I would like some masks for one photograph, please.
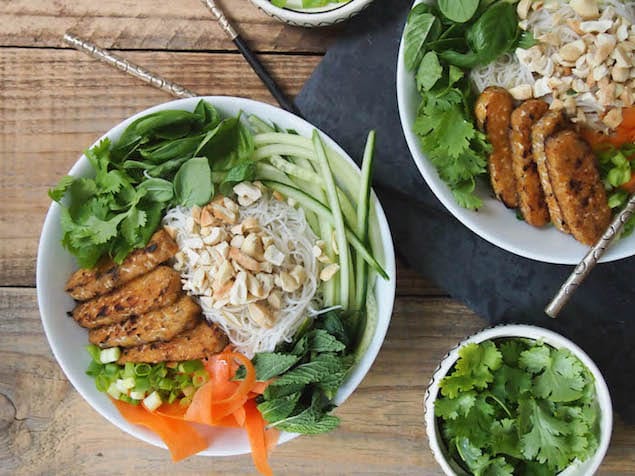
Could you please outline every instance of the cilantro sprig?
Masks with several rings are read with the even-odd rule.
[[[491,148],[484,135],[476,129],[472,111],[476,94],[469,78],[469,70],[477,66],[488,64],[503,54],[518,47],[530,47],[532,42],[526,36],[522,36],[514,6],[505,1],[481,2],[473,0],[457,0],[439,2],[417,4],[410,12],[404,34],[405,40],[405,64],[407,69],[415,74],[415,81],[421,100],[413,130],[419,137],[422,150],[435,167],[440,177],[449,187],[459,205],[469,209],[478,209],[483,201],[474,193],[477,177],[486,174],[487,159]]]
[[[579,360],[566,349],[556,349],[539,342],[523,339],[506,339],[497,342],[489,341],[478,344],[471,343],[461,348],[453,371],[440,382],[441,396],[435,401],[435,413],[451,457],[473,475],[554,474],[563,470],[576,458],[583,461],[592,455],[598,446],[599,416],[593,376]]]

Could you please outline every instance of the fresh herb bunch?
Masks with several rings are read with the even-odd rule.
[[[630,196],[629,192],[622,187],[633,182],[635,175],[633,169],[633,159],[635,156],[635,143],[630,143],[618,148],[611,146],[596,151],[598,157],[600,173],[609,196],[608,197],[608,203],[611,208],[618,211],[622,209],[626,204]],[[631,217],[625,224],[621,237],[629,236],[635,228],[635,217]]]
[[[120,365],[113,362],[103,363],[100,355],[104,352],[94,345],[90,345],[86,347],[92,359],[85,373],[93,378],[98,391],[107,393],[113,398],[129,403],[138,404],[147,396],[156,391],[163,402],[172,403],[178,400],[182,405],[189,405],[192,396],[198,388],[209,380],[209,375],[201,360],[194,360],[175,363],[163,363],[153,364],[128,362],[124,365]]]
[[[440,386],[442,396],[435,401],[435,414],[452,458],[474,475],[511,475],[515,474],[552,475],[564,469],[576,458],[583,461],[592,455],[598,446],[599,416],[593,376],[579,360],[566,349],[556,349],[533,340],[516,338],[465,345],[461,348],[453,372],[442,380]]]
[[[355,348],[354,331],[347,328],[341,314],[335,311],[330,311],[316,319],[310,326],[300,331],[293,343],[279,346],[275,352],[257,353],[253,360],[258,381],[272,381],[267,387],[263,395],[258,398],[258,409],[270,427],[274,427],[280,430],[305,434],[315,434],[329,432],[339,425],[340,419],[330,413],[335,407],[333,400],[338,390],[346,378],[355,360],[351,350]],[[244,377],[244,369],[239,369],[236,376],[237,380]]]
[[[215,184],[220,185],[220,192],[227,193],[235,183],[253,178],[255,164],[251,160],[254,150],[252,133],[242,124],[239,116],[222,120],[216,108],[201,100],[193,111],[166,110],[144,116],[129,125],[115,144],[106,139],[85,153],[96,175],[92,178],[64,177],[49,193],[50,198],[62,204],[61,220],[63,232],[62,245],[76,257],[81,267],[91,268],[104,256],[109,256],[120,264],[133,249],[144,247],[158,226],[166,208],[176,205],[189,206],[206,204],[215,193]]]
[[[476,209],[482,205],[481,199],[474,194],[475,178],[486,173],[487,157],[490,151],[485,135],[475,128],[473,114],[475,95],[468,73],[471,68],[487,64],[519,46],[526,47],[533,45],[531,39],[521,34],[514,2],[467,0],[440,0],[434,5],[423,3],[416,5],[410,12],[405,30],[405,64],[408,70],[415,73],[416,84],[422,98],[414,128],[421,141],[422,149],[435,166],[441,179],[448,184],[457,202],[465,208]]]

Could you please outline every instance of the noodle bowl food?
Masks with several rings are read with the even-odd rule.
[[[44,227],[38,255],[38,294],[44,327],[54,353],[72,383],[95,409],[126,431],[150,443],[168,448],[175,461],[197,454],[224,455],[251,452],[257,470],[269,475],[268,450],[300,434],[326,433],[337,427],[340,419],[331,411],[349,396],[368,371],[382,343],[391,316],[395,285],[395,265],[388,224],[370,187],[375,135],[370,132],[361,172],[334,142],[302,120],[277,108],[240,98],[210,97],[176,101],[147,110],[117,126],[97,142],[49,194],[54,201]]]
[[[635,155],[635,3],[615,0],[524,0],[511,2],[462,0],[454,2],[436,1],[416,2],[409,16],[402,41],[397,77],[400,114],[408,145],[423,176],[442,202],[466,225],[491,242],[522,256],[555,263],[577,263],[598,239],[635,191],[635,177],[632,166]],[[635,252],[635,241],[629,238],[635,228],[635,221],[631,219],[605,259],[619,259]]]

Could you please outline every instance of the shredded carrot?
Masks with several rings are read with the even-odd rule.
[[[255,368],[249,359],[243,355],[226,348],[223,352],[203,362],[211,378],[196,391],[188,408],[176,403],[164,403],[154,412],[150,412],[140,405],[136,406],[119,401],[113,401],[124,418],[131,423],[140,424],[156,432],[168,446],[175,462],[206,449],[208,443],[190,423],[204,424],[224,428],[242,428],[246,430],[252,450],[252,456],[256,467],[260,473],[266,476],[272,476],[273,472],[268,462],[268,452],[277,444],[278,431],[274,429],[266,429],[266,423],[257,408],[255,398],[263,393],[269,382],[257,382]],[[232,380],[241,365],[246,369],[245,378],[241,381]]]
[[[600,150],[608,146],[612,146],[618,148],[627,143],[635,142],[635,107],[632,107],[623,109],[623,118],[622,122],[617,128],[614,133],[609,136],[587,128],[582,128],[582,134],[586,141],[591,145],[594,150]]]
[[[113,399],[113,402],[121,414],[129,423],[134,424],[142,425],[158,434],[165,443],[171,454],[172,459],[176,462],[198,453],[208,447],[208,441],[197,432],[191,425],[184,421],[149,412],[142,405],[134,405]]]
[[[245,405],[246,418],[245,423],[245,428],[247,432],[250,443],[252,453],[252,457],[257,470],[264,476],[273,476],[273,472],[269,464],[268,460],[267,443],[265,433],[265,422],[262,416],[258,410],[254,399],[248,401]]]

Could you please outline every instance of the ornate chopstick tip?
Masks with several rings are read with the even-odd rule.
[[[617,214],[598,242],[593,246],[561,287],[556,295],[545,309],[545,313],[555,319],[567,303],[573,294],[586,278],[607,250],[612,242],[618,237],[627,221],[632,217],[635,212],[635,195],[632,195],[624,209]]]
[[[103,49],[86,40],[67,32],[64,34],[63,39],[66,43],[78,50],[83,52],[101,61],[143,81],[176,97],[181,98],[196,97],[198,94],[185,88],[162,77]]]
[[[218,22],[225,33],[229,36],[232,41],[238,37],[238,34],[226,17],[224,13],[214,0],[201,0],[202,2],[214,16]]]

